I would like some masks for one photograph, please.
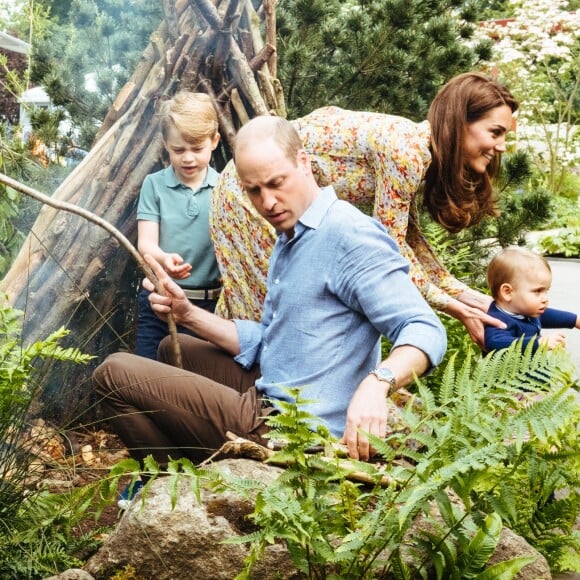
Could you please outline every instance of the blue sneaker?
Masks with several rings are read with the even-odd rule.
[[[121,494],[117,504],[120,509],[124,510],[128,509],[137,493],[141,490],[144,484],[141,480],[137,480],[137,481],[129,483],[125,488]]]

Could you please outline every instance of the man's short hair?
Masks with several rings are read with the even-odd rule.
[[[291,122],[281,117],[271,116],[257,116],[244,125],[237,133],[234,143],[234,160],[239,149],[245,147],[246,143],[261,140],[272,139],[280,148],[283,152],[286,158],[294,164],[297,164],[297,153],[303,149],[303,143],[298,133]]]

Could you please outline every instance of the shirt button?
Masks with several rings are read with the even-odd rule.
[[[277,277],[274,281],[275,284],[279,284],[280,283],[280,279],[278,278]]]
[[[274,319],[276,318],[277,314],[277,313],[275,310],[272,315]]]

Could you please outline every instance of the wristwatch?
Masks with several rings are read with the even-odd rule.
[[[373,374],[378,380],[389,383],[390,387],[389,391],[390,390],[394,390],[396,387],[396,378],[393,372],[389,368],[383,367],[377,367],[368,374]]]

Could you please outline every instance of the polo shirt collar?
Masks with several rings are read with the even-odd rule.
[[[189,187],[179,181],[172,166],[170,164],[164,171],[164,177],[166,186],[173,189],[180,187]],[[209,186],[213,188],[217,183],[219,175],[212,167],[208,166],[205,178],[199,188],[202,189]]]

